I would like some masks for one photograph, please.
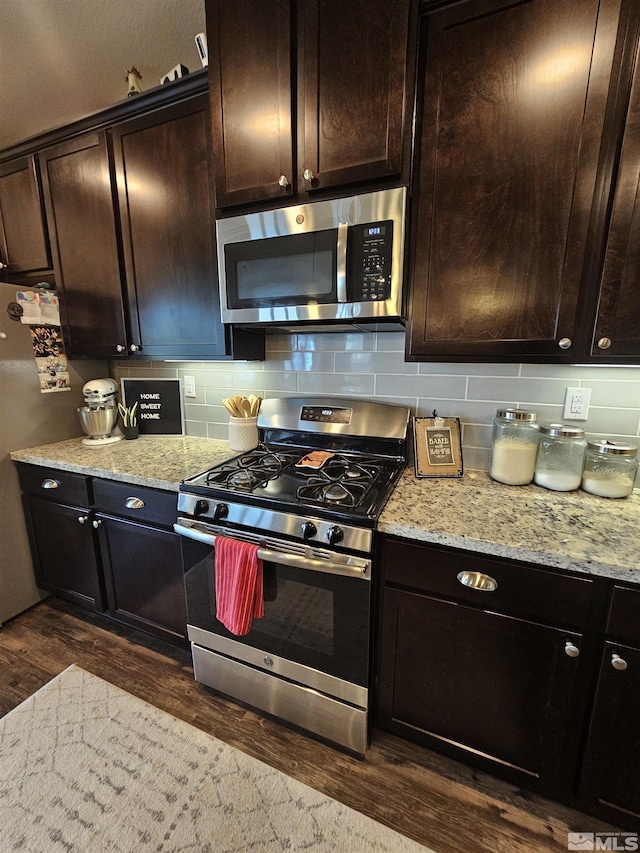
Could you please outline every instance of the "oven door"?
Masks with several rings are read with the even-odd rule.
[[[260,553],[263,561],[264,616],[253,620],[250,632],[242,637],[231,634],[216,617],[215,582],[215,535],[237,536],[238,532],[180,521],[174,528],[182,537],[189,639],[196,644],[356,705],[367,707],[369,667],[370,597],[370,560],[334,555],[335,563],[329,551],[317,550],[315,556],[289,552],[292,544],[270,539]],[[308,552],[313,550],[298,546],[294,543],[292,548]]]

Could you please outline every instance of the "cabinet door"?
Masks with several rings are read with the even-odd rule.
[[[186,609],[181,552],[178,536],[173,532],[99,514],[99,539],[106,585],[107,609],[112,617],[153,634],[186,645]]]
[[[414,358],[571,361],[578,302],[618,20],[619,0],[501,0],[471,0],[425,16],[421,28],[417,181],[419,199],[413,241],[415,259],[409,353]]]
[[[407,90],[407,77],[412,78],[408,50],[410,2],[406,0],[361,0],[306,0],[298,5],[298,187],[306,191],[401,175],[404,129],[409,126],[412,110],[411,98]]]
[[[51,265],[48,240],[45,225],[43,204],[41,198],[35,161],[33,157],[24,157],[0,165],[0,269],[9,274],[49,269]]]
[[[294,180],[293,165],[291,75],[291,20],[289,0],[233,0],[206,0],[207,39],[210,54],[209,69],[213,157],[215,176],[216,206],[220,207],[274,198],[283,198],[291,193]]]
[[[592,719],[584,760],[579,806],[617,825],[637,829],[640,824],[640,739],[638,721],[640,717],[640,649],[607,642],[605,646]]]
[[[225,337],[220,318],[210,186],[207,160],[208,132],[206,119],[207,99],[205,95],[118,125],[112,132],[131,324],[132,350],[147,357],[194,358],[225,353]]]
[[[380,727],[431,747],[549,793],[567,791],[571,778],[563,778],[562,762],[566,754],[572,702],[579,660],[565,653],[567,641],[579,648],[581,635],[409,592],[386,588],[384,598],[379,720]]]
[[[49,501],[27,497],[23,499],[35,571],[38,585],[88,609],[103,610],[103,603],[90,512],[86,509],[56,504]]]
[[[591,346],[591,355],[609,362],[619,358],[628,364],[628,357],[640,357],[640,65],[640,52],[639,48],[623,142],[599,295],[597,316]]]
[[[103,134],[91,134],[63,143],[40,154],[40,160],[50,236],[57,282],[61,292],[61,302],[70,355],[113,356],[126,349],[125,319],[112,187],[105,139]]]

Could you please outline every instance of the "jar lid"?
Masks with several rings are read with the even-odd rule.
[[[540,430],[541,434],[549,435],[551,437],[558,437],[581,438],[585,435],[584,429],[576,426],[553,423],[548,425],[541,425]]]
[[[497,412],[497,417],[508,420],[537,421],[537,413],[523,410],[509,409],[499,409]]]
[[[622,443],[616,443],[605,440],[590,440],[588,443],[588,449],[593,450],[600,453],[616,455],[633,456],[637,455],[637,447],[633,445]]]

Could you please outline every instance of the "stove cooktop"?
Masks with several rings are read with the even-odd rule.
[[[314,510],[323,515],[375,520],[404,466],[401,460],[367,454],[338,452],[326,454],[326,458],[317,469],[300,463],[309,451],[302,449],[284,449],[262,445],[254,450],[240,455],[184,481],[180,489],[214,499],[242,502],[289,511]]]

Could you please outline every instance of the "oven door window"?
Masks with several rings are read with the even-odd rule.
[[[361,686],[367,686],[369,627],[370,582],[360,579],[301,569],[270,562],[263,562],[264,602],[264,617],[253,620],[251,631],[242,637],[232,634],[216,619],[214,551],[207,546],[184,539],[183,548],[188,618],[189,624],[209,632],[226,637],[277,656],[305,665]]]
[[[337,228],[324,231],[254,240],[226,245],[224,249],[227,302],[232,309],[319,304],[331,304],[337,302]]]

